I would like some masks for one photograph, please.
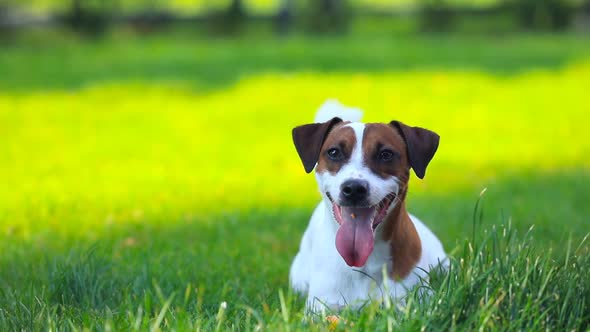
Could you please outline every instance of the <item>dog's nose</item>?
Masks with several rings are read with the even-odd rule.
[[[355,179],[356,180],[348,180],[341,184],[341,193],[342,203],[349,205],[355,205],[366,201],[369,191],[369,185],[368,181]]]

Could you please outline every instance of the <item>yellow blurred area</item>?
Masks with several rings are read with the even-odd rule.
[[[93,206],[101,210],[134,212],[148,210],[194,211],[227,210],[264,206],[313,204],[318,198],[313,176],[305,174],[291,142],[291,127],[311,121],[317,107],[327,98],[339,98],[343,103],[364,108],[367,121],[386,122],[395,119],[434,130],[441,135],[441,144],[424,181],[411,180],[412,193],[440,194],[455,190],[480,190],[497,176],[528,169],[539,172],[563,169],[590,167],[590,145],[587,117],[590,110],[585,89],[590,85],[590,62],[581,62],[562,69],[498,76],[475,71],[453,72],[421,70],[400,73],[360,74],[303,72],[294,74],[268,73],[244,78],[228,88],[205,92],[181,82],[96,84],[77,91],[51,91],[0,95],[0,172],[4,186],[0,191],[0,213],[34,213],[22,206],[41,206],[49,214],[63,206]]]

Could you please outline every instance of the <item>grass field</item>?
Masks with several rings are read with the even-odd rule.
[[[296,37],[288,39],[202,40],[180,35],[140,38],[121,35],[94,42],[36,34],[14,41],[0,53],[0,330],[76,329],[155,330],[233,329],[322,330],[333,328],[321,319],[303,319],[302,301],[288,292],[288,267],[318,196],[313,176],[305,174],[290,140],[291,127],[311,121],[316,108],[329,96],[365,109],[367,121],[399,120],[433,129],[441,135],[441,146],[423,181],[412,178],[408,207],[436,232],[455,259],[450,275],[433,280],[434,300],[400,309],[370,307],[361,313],[343,313],[354,326],[340,324],[337,329],[381,330],[458,329],[589,329],[590,318],[589,244],[580,242],[588,232],[590,171],[587,88],[590,84],[590,44],[584,36],[524,35],[500,38],[452,37],[355,36],[327,39]],[[480,217],[473,217],[475,204],[485,187]]]

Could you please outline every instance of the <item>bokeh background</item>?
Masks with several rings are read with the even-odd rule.
[[[166,318],[171,325],[193,327],[216,315],[222,300],[270,313],[277,304],[276,289],[287,289],[288,269],[318,196],[314,177],[305,173],[291,142],[291,127],[312,121],[316,109],[329,97],[365,110],[366,121],[388,122],[394,119],[434,130],[441,135],[441,144],[424,180],[411,178],[408,207],[435,231],[452,254],[463,240],[491,225],[511,223],[521,233],[534,226],[533,238],[542,248],[559,252],[588,233],[590,210],[590,101],[590,2],[579,0],[170,0],[2,0],[0,6],[0,324],[6,328],[63,326],[128,327],[137,319],[138,306],[155,319],[171,294],[179,294],[167,304],[177,308]],[[474,222],[474,205],[484,189],[482,218]]]

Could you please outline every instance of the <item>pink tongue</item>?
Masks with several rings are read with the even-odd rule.
[[[374,238],[372,226],[373,218],[375,211],[374,207],[361,208],[345,207],[341,207],[342,222],[336,235],[336,248],[345,261],[349,266],[362,267],[366,262],[373,249],[374,242]]]

